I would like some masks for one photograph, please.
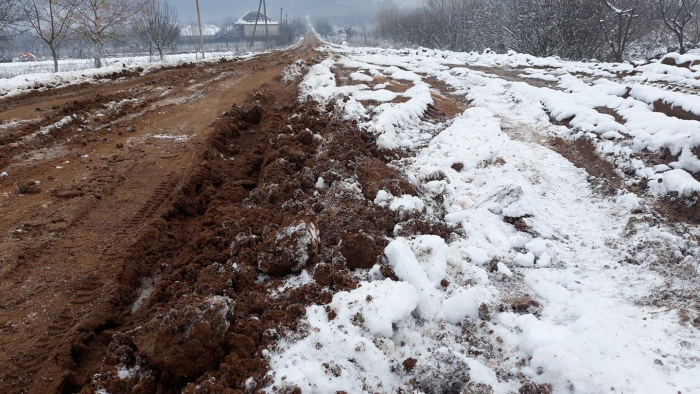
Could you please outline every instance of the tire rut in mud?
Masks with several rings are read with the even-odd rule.
[[[247,63],[223,59],[217,63],[205,64],[188,63],[159,70],[142,76],[139,71],[114,74],[125,79],[115,86],[108,85],[97,88],[89,84],[29,93],[19,96],[15,99],[0,99],[0,111],[5,108],[10,109],[22,103],[27,110],[20,119],[6,119],[7,123],[0,122],[0,170],[15,162],[21,162],[37,150],[48,150],[59,144],[87,145],[99,141],[106,141],[100,132],[113,127],[125,131],[135,118],[169,105],[183,104],[195,99],[224,79],[237,78],[245,73],[240,69],[249,69],[261,59],[254,59]],[[72,95],[62,91],[75,91],[74,98],[48,106],[37,100],[46,99],[50,92],[59,97]],[[13,121],[18,121],[18,125],[12,125]],[[35,102],[36,107],[30,105]]]
[[[96,325],[96,329],[72,349],[72,370],[63,381],[62,390],[72,391],[105,389],[109,392],[159,392],[194,391],[195,385],[210,393],[265,386],[265,350],[282,336],[295,330],[308,305],[330,303],[334,292],[356,288],[351,270],[382,263],[382,252],[397,223],[407,222],[426,233],[446,233],[444,229],[372,204],[372,194],[383,188],[397,195],[416,193],[397,171],[388,167],[373,138],[349,123],[319,113],[310,105],[296,104],[296,88],[276,84],[253,94],[245,108],[235,105],[216,121],[207,147],[184,180],[165,213],[139,239],[125,265],[116,302],[122,304],[120,312]],[[284,282],[295,277],[302,285],[285,290]],[[306,268],[311,278],[302,273]]]

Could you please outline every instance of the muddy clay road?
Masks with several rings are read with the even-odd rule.
[[[320,258],[323,253],[357,257],[350,263],[328,255],[323,261],[336,261],[342,267],[317,269],[317,281],[335,290],[354,287],[345,265],[372,266],[383,248],[382,235],[390,234],[396,220],[370,203],[327,200],[313,194],[316,178],[323,174],[332,181],[356,170],[367,190],[392,189],[410,193],[410,186],[383,163],[372,142],[346,126],[326,124],[313,110],[296,105],[297,86],[280,82],[281,70],[299,58],[313,63],[317,41],[309,37],[301,47],[245,60],[180,66],[141,75],[117,75],[100,85],[85,85],[33,93],[0,101],[0,172],[7,172],[0,184],[0,393],[93,392],[104,387],[110,392],[174,392],[194,390],[194,382],[215,392],[261,385],[266,368],[259,351],[296,322],[308,303],[330,301],[331,291],[321,287],[277,299],[273,306],[264,295],[280,284],[273,280],[259,283],[258,276],[283,277]],[[307,129],[327,139],[327,153],[316,153],[318,142]],[[326,236],[321,242],[313,237],[319,227]],[[344,237],[346,250],[337,251],[338,240]],[[305,249],[301,256],[294,254],[300,244]]]

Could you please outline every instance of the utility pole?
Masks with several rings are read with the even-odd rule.
[[[260,11],[262,7],[263,3],[263,0],[260,0],[258,10],[256,16],[254,28],[249,49],[253,47],[255,39],[255,37],[260,16]]]
[[[203,36],[201,20],[200,9],[199,4],[199,0],[195,0],[198,20],[199,30],[200,42],[200,46],[202,55],[202,59],[205,59],[205,55],[204,46]]]
[[[266,40],[266,49],[269,49],[269,38],[268,25],[268,21],[266,9],[266,1],[264,0],[262,0],[264,9],[265,26]]]

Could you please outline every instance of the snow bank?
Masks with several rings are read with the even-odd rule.
[[[676,92],[671,92],[653,87],[636,84],[631,86],[630,95],[639,100],[653,105],[655,101],[660,100],[673,107],[679,107],[688,112],[700,116],[700,97]]]

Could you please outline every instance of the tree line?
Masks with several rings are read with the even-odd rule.
[[[54,71],[58,71],[58,49],[65,40],[71,37],[80,37],[86,39],[91,45],[95,67],[101,67],[103,52],[106,45],[114,45],[122,43],[126,40],[136,39],[149,50],[150,54],[157,53],[162,61],[166,49],[173,46],[179,36],[178,14],[177,9],[163,0],[0,0],[0,41],[5,41],[22,32],[30,32],[46,46],[53,59]]]
[[[607,59],[619,62],[624,60],[631,47],[644,44],[653,45],[658,42],[670,40],[672,48],[683,54],[690,49],[700,47],[700,19],[696,14],[700,9],[700,0],[423,0],[419,8],[404,10],[391,6],[384,8],[377,17],[377,33],[379,37],[399,43],[457,51],[483,50],[489,48],[500,51],[513,50],[538,56],[558,56],[570,59]]]

